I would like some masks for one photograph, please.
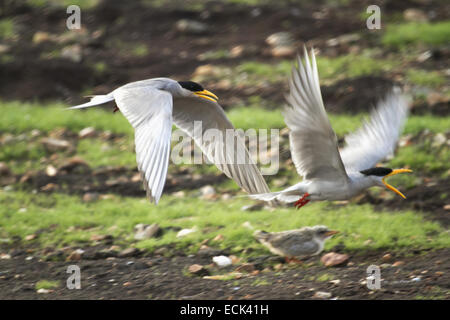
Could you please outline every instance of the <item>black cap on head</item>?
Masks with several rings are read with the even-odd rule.
[[[391,173],[393,170],[389,168],[379,167],[376,167],[372,168],[361,171],[359,172],[367,176],[372,176],[370,175],[378,176],[382,177],[387,175]]]
[[[195,82],[191,81],[179,81],[180,86],[184,88],[185,89],[192,91],[192,92],[203,91],[204,89],[201,85]]]

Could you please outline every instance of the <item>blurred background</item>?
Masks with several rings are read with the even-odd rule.
[[[339,0],[306,1],[270,0],[193,1],[163,0],[123,1],[115,0],[1,0],[0,8],[0,252],[11,257],[11,252],[25,249],[47,261],[61,261],[81,259],[76,250],[112,253],[131,248],[145,256],[174,256],[197,253],[204,246],[235,255],[246,261],[268,253],[252,237],[253,230],[281,231],[307,225],[324,224],[342,233],[327,243],[327,250],[382,256],[388,252],[393,255],[412,250],[439,250],[435,259],[448,255],[450,241],[448,233],[450,206],[450,109],[449,105],[450,3],[444,0],[373,1]],[[373,189],[348,202],[312,203],[297,212],[287,207],[272,209],[243,197],[237,186],[212,166],[170,165],[165,191],[158,207],[148,203],[135,164],[133,130],[119,113],[112,114],[113,105],[86,111],[63,111],[66,107],[84,102],[86,95],[107,93],[128,82],[156,77],[195,81],[216,94],[234,125],[240,129],[280,128],[280,169],[277,175],[266,177],[271,189],[277,190],[299,181],[290,157],[288,135],[281,113],[291,68],[303,45],[315,48],[324,102],[341,144],[345,134],[358,128],[371,108],[396,84],[412,96],[411,114],[394,158],[386,160],[383,166],[412,168],[415,174],[397,176],[391,180],[409,199],[404,200],[385,190]],[[68,30],[66,23],[70,15],[65,10],[74,3],[81,9],[81,29]],[[369,30],[366,25],[369,5],[379,6],[381,28]],[[424,293],[425,297],[449,297],[448,282]],[[159,231],[154,234],[138,233],[152,224]],[[190,230],[187,236],[179,236],[181,230]],[[354,297],[365,297],[358,290]]]

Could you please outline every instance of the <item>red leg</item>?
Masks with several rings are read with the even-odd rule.
[[[311,200],[307,199],[306,198],[311,195],[308,193],[306,193],[294,204],[297,209],[299,209],[305,205]]]
[[[116,112],[120,109],[116,106],[114,110],[113,111],[114,114]]]

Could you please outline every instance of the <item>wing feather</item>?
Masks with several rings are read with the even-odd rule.
[[[212,163],[227,176],[232,179],[243,189],[250,194],[263,193],[269,192],[269,189],[260,171],[256,165],[252,160],[242,137],[237,135],[233,143],[230,139],[226,139],[227,129],[235,130],[233,126],[226,116],[219,104],[208,100],[196,97],[174,98],[173,118],[175,125],[192,137],[196,143]],[[205,133],[208,130],[216,130],[217,135],[213,135],[213,139],[205,139]],[[201,124],[201,132],[195,132],[194,121],[199,121]]]
[[[144,186],[151,201],[158,203],[164,187],[167,173],[170,152],[170,148],[172,124],[172,97],[170,93],[147,86],[143,87],[121,87],[113,92],[116,103],[121,111],[135,129],[135,144],[138,169],[141,173],[144,181]]]
[[[361,128],[355,132],[345,137],[346,147],[341,150],[342,159],[345,166],[348,171],[359,171],[374,167],[377,163],[393,153],[403,126],[408,115],[408,98],[394,90],[385,97],[385,99],[379,102],[377,107],[372,111],[370,120],[365,122]]]
[[[312,67],[305,47],[304,55],[305,59],[304,64],[298,56],[298,66],[293,68],[292,72],[292,76],[289,83],[290,87],[290,92],[286,99],[290,106],[286,107],[283,113],[285,121],[290,130],[290,145],[292,158],[298,173],[306,179],[345,180],[348,178],[338,150],[337,137],[331,126],[324,107],[321,95],[317,67],[313,50],[311,50],[311,55]]]

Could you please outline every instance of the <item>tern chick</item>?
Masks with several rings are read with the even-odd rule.
[[[324,249],[324,241],[340,231],[329,230],[326,226],[318,225],[319,226],[308,227],[304,227],[300,229],[278,232],[267,232],[258,230],[254,232],[255,238],[270,250],[274,254],[284,257],[287,262],[293,261],[300,262],[299,259],[305,258],[311,256],[317,255]]]

